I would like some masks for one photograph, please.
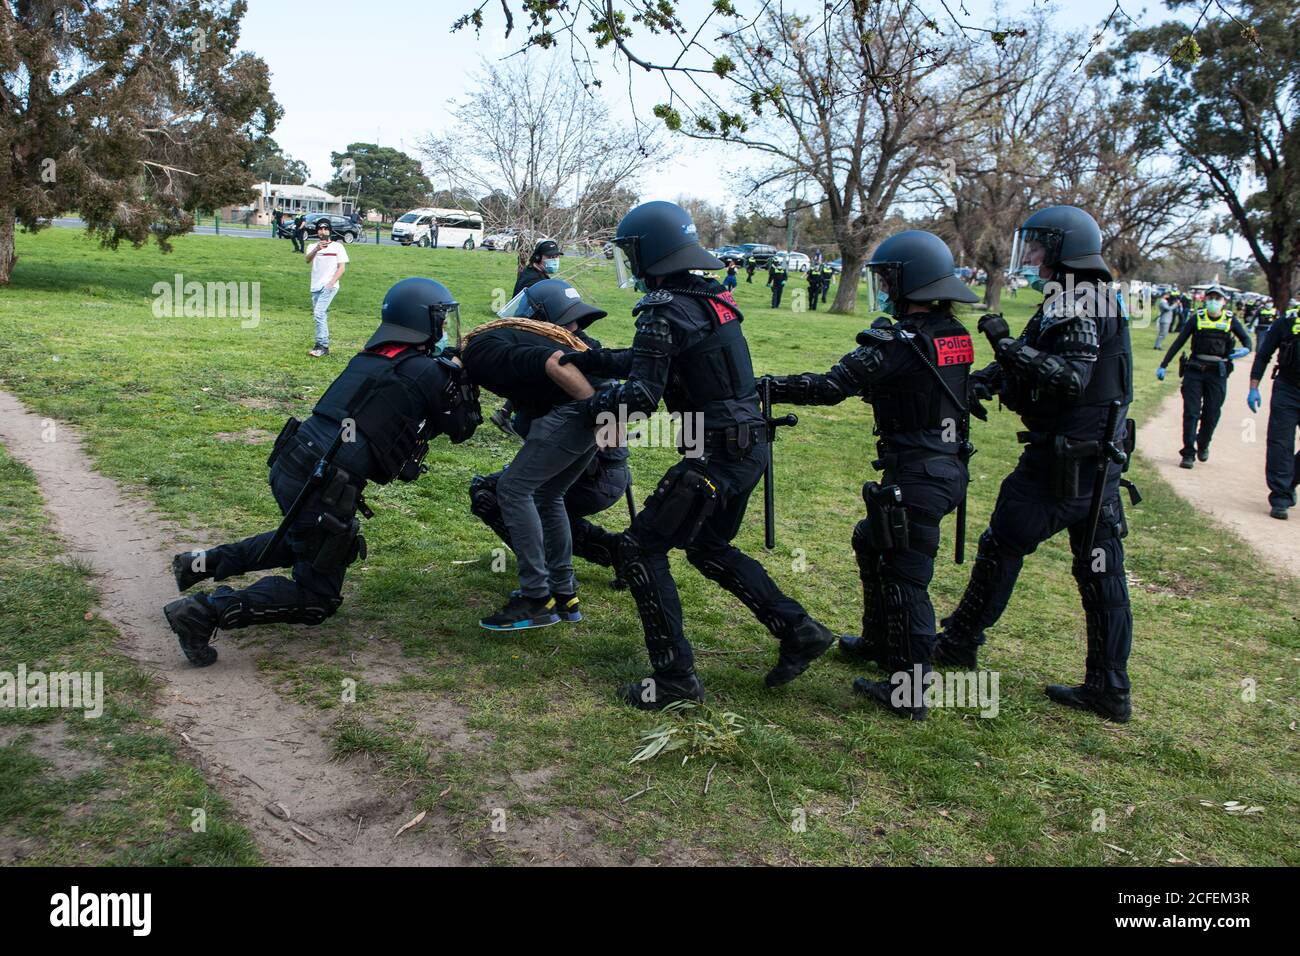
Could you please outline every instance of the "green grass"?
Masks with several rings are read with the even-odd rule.
[[[6,546],[0,554],[0,671],[13,675],[21,662],[29,671],[103,672],[105,712],[96,718],[54,708],[0,709],[0,860],[39,865],[220,865],[257,863],[259,858],[242,826],[233,821],[224,799],[208,787],[198,769],[178,756],[171,740],[149,716],[156,687],[152,678],[113,648],[116,632],[93,614],[93,579],[88,569],[65,559],[43,513],[39,492],[30,471],[0,450],[0,531]],[[201,833],[191,829],[196,808],[207,813]]]
[[[335,715],[332,744],[339,755],[368,754],[387,780],[418,786],[420,805],[451,809],[467,847],[490,847],[486,806],[503,806],[515,818],[574,813],[610,848],[655,858],[817,863],[1090,864],[1157,863],[1183,855],[1198,864],[1300,863],[1295,734],[1299,587],[1189,508],[1140,459],[1132,473],[1147,499],[1130,513],[1129,568],[1133,580],[1135,721],[1121,729],[1047,703],[1041,685],[1082,676],[1084,628],[1064,537],[1047,543],[1029,560],[1011,607],[991,636],[984,663],[1001,673],[1001,714],[993,720],[948,710],[917,726],[855,702],[848,686],[855,670],[830,656],[777,694],[761,688],[775,643],[741,606],[675,556],[688,628],[713,705],[747,719],[737,747],[684,763],[678,755],[629,766],[641,735],[664,720],[615,705],[612,687],[647,671],[639,624],[630,596],[608,590],[606,572],[580,564],[586,621],[513,637],[487,637],[475,621],[503,600],[514,578],[489,569],[494,537],[468,513],[467,481],[506,462],[515,447],[487,425],[464,446],[434,445],[428,475],[415,485],[374,490],[369,561],[352,569],[341,613],[319,629],[268,629],[226,637],[256,645],[262,668],[284,693]],[[15,284],[0,293],[0,382],[44,413],[79,425],[98,464],[208,542],[269,527],[278,516],[265,484],[265,446],[241,440],[274,435],[288,414],[302,414],[374,328],[383,291],[398,278],[422,273],[444,281],[462,301],[467,327],[490,318],[513,284],[514,255],[357,246],[331,314],[332,357],[313,363],[306,270],[286,244],[200,236],[181,240],[168,258],[151,249],[108,254],[70,230],[20,236]],[[805,409],[777,445],[778,549],[764,553],[758,497],[736,543],[765,562],[781,586],[834,628],[855,629],[862,601],[849,539],[874,450],[869,409],[854,400],[832,409]],[[783,312],[769,310],[761,275],[737,290],[757,368],[763,372],[823,370],[847,350],[869,318],[789,311],[792,279]],[[235,318],[156,318],[150,289],[179,271],[188,280],[261,282],[261,323],[248,330]],[[994,412],[988,425],[976,424],[969,529],[971,548],[1018,453],[1015,416]],[[618,290],[602,258],[574,279],[587,297],[612,313],[591,330],[609,346],[629,343],[635,292]],[[1156,409],[1152,328],[1135,329],[1139,418]],[[677,457],[670,449],[637,449],[632,464],[639,499]],[[434,705],[455,710],[469,743],[447,745],[428,733],[421,717]],[[955,606],[970,570],[944,561],[931,589],[940,614]],[[401,672],[350,663],[374,659],[377,640],[391,649]],[[359,677],[358,703],[337,704],[339,674]],[[1013,328],[1027,320],[1034,295],[1004,302]],[[1265,809],[1239,817],[1220,808],[1229,799]],[[1261,688],[1254,703],[1241,699],[1247,677]],[[601,519],[616,527],[627,517],[618,506]],[[801,832],[790,823],[797,809],[808,822]]]

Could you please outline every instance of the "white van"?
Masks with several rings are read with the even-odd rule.
[[[431,247],[473,249],[482,243],[484,230],[481,214],[467,210],[432,208],[420,208],[409,211],[398,219],[392,229],[392,240],[403,245],[417,245],[423,247]]]

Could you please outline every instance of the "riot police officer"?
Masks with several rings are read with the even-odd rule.
[[[1252,344],[1249,334],[1233,310],[1227,307],[1225,290],[1216,285],[1206,289],[1204,306],[1194,312],[1170,347],[1157,370],[1157,378],[1163,382],[1168,364],[1190,338],[1192,357],[1180,360],[1181,391],[1183,398],[1183,439],[1180,467],[1190,470],[1198,457],[1201,462],[1208,461],[1210,443],[1220,417],[1227,390],[1227,379],[1233,369],[1233,360],[1249,353]],[[1232,347],[1233,335],[1240,340],[1243,347],[1234,351]]]
[[[614,555],[608,544],[608,536],[586,519],[607,509],[623,498],[631,480],[628,464],[629,450],[623,444],[598,449],[590,463],[564,495],[564,506],[570,522],[573,555],[605,567],[614,567]],[[587,334],[587,328],[608,313],[583,301],[570,283],[557,279],[547,279],[528,287],[510,314],[537,319],[565,327],[592,348],[601,348],[599,341]],[[470,484],[471,511],[493,530],[508,547],[511,543],[511,537],[502,513],[496,487],[505,470],[484,476],[475,475]],[[526,437],[533,417],[522,411],[514,414],[512,431]],[[581,620],[575,604],[572,610],[560,608],[562,620]],[[598,389],[609,382],[596,378],[591,384]],[[615,583],[616,588],[624,586],[621,580]]]
[[[817,308],[818,298],[820,294],[822,280],[819,266],[813,264],[809,269],[806,276],[808,287],[808,295],[810,307],[814,312]]]
[[[871,404],[878,436],[876,468],[883,470],[880,482],[868,482],[862,491],[868,514],[853,530],[852,540],[863,588],[862,636],[844,635],[840,640],[841,652],[855,660],[876,661],[892,674],[889,681],[854,680],[854,690],[900,716],[921,720],[927,715],[923,696],[935,639],[935,616],[928,592],[940,539],[939,522],[964,500],[968,480],[967,463],[971,450],[968,438],[967,382],[974,354],[971,336],[952,313],[952,302],[974,303],[979,299],[954,274],[953,256],[945,243],[932,233],[910,229],[884,240],[868,262],[870,283],[878,289],[877,305],[896,320],[877,323],[857,336],[858,346],[825,374],[809,373],[769,378],[772,402],[831,405],[855,395]]]
[[[231,630],[264,623],[319,624],[338,610],[346,568],[366,551],[356,512],[370,515],[362,495],[367,482],[414,481],[421,473],[430,440],[443,434],[456,444],[469,438],[480,420],[477,395],[454,360],[443,355],[448,320],[458,325],[458,303],[441,282],[413,277],[395,284],[384,298],[380,327],[322,396],[307,421],[288,420],[268,459],[270,488],[285,518],[280,529],[202,551],[177,554],[171,567],[181,593],[209,578],[219,581],[254,571],[291,567],[293,577],[269,576],[238,590],[225,586],[170,602],[163,610],[189,661],[197,667],[214,664],[218,652],[209,644],[218,629]]]
[[[1296,491],[1300,478],[1300,452],[1294,452],[1297,430],[1300,426],[1300,310],[1292,309],[1275,320],[1262,337],[1251,369],[1248,402],[1251,411],[1256,413],[1262,402],[1258,386],[1275,351],[1279,357],[1273,372],[1273,382],[1267,431],[1266,472],[1271,517],[1283,520],[1288,519],[1288,510],[1296,505]]]
[[[996,623],[1007,606],[1026,555],[1065,528],[1074,555],[1073,570],[1086,616],[1087,648],[1084,684],[1047,686],[1049,699],[1121,722],[1129,720],[1131,709],[1127,664],[1132,640],[1132,617],[1124,569],[1123,538],[1127,532],[1119,491],[1122,468],[1107,451],[1119,442],[1131,448],[1131,423],[1123,418],[1132,397],[1132,353],[1128,323],[1111,288],[1111,273],[1101,255],[1102,237],[1095,219],[1077,207],[1057,206],[1034,212],[1017,231],[1009,270],[1014,273],[1026,266],[1038,266],[1037,286],[1046,296],[1020,336],[1014,338],[1000,315],[984,315],[978,325],[995,349],[996,362],[971,376],[972,396],[983,399],[999,393],[1003,404],[1020,415],[1027,429],[1017,436],[1027,446],[1013,472],[1004,480],[987,530],[982,534],[968,587],[955,611],[945,619],[936,652],[936,661],[973,669],[987,629]],[[1089,527],[1098,475],[1104,480],[1096,499],[1096,528]],[[1113,434],[1105,434],[1111,418],[1117,423]]]
[[[691,417],[703,430],[698,446],[686,449],[686,459],[669,469],[625,533],[617,539],[618,569],[636,600],[654,674],[619,689],[620,699],[642,709],[659,709],[678,699],[703,699],[690,642],[684,637],[681,606],[667,557],[672,548],[683,548],[693,567],[737,597],[780,640],[779,661],[765,677],[768,688],[792,681],[832,645],[834,635],[782,592],[759,563],[733,546],[750,496],[770,459],[770,427],[760,410],[749,350],[741,328],[743,316],[730,295],[714,280],[693,275],[690,270],[716,270],[719,262],[700,246],[690,216],[675,204],[656,200],[634,208],[619,223],[615,242],[631,273],[648,292],[635,308],[636,330],[630,350],[580,352],[561,358],[588,373],[627,379],[600,391],[588,401],[592,423],[615,420],[620,412],[653,414],[662,398],[671,412]]]
[[[820,278],[820,287],[821,299],[824,305],[827,301],[828,293],[832,283],[834,275],[834,270],[829,262],[822,262],[819,268]]]

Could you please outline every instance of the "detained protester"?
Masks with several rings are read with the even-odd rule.
[[[606,510],[623,499],[631,481],[628,465],[629,451],[623,444],[614,444],[609,447],[599,448],[589,464],[564,494],[564,508],[569,520],[573,555],[604,567],[613,568],[614,556],[599,528],[585,519]],[[600,342],[586,334],[587,327],[608,313],[582,301],[577,290],[564,280],[547,279],[528,287],[503,313],[550,323],[570,332],[591,348],[600,348]],[[496,486],[508,469],[490,475],[474,477],[470,484],[471,510],[500,537],[507,546],[511,545],[511,534],[503,516]],[[521,410],[514,415],[512,430],[523,437],[528,435],[533,420]],[[573,621],[582,619],[573,595],[571,608],[556,604],[562,620]],[[591,379],[592,387],[599,388],[608,383],[602,379]]]
[[[1204,306],[1194,312],[1170,347],[1156,372],[1157,378],[1163,382],[1169,364],[1187,342],[1191,341],[1191,356],[1180,358],[1179,371],[1183,401],[1183,438],[1180,467],[1191,470],[1196,460],[1208,462],[1210,445],[1226,398],[1228,377],[1233,371],[1233,361],[1248,354],[1252,348],[1249,333],[1233,310],[1227,307],[1226,294],[1222,288],[1213,286],[1206,290]],[[1232,344],[1234,335],[1243,346],[1234,351]]]
[[[1273,373],[1267,434],[1266,459],[1266,477],[1271,518],[1287,520],[1289,509],[1296,506],[1296,490],[1300,480],[1300,452],[1295,451],[1297,431],[1300,427],[1300,309],[1291,309],[1271,324],[1261,339],[1251,370],[1248,404],[1253,413],[1257,413],[1262,401],[1259,389],[1265,371],[1275,352],[1278,358]]]
[[[619,699],[641,709],[658,710],[677,700],[703,700],[704,690],[695,670],[692,647],[684,635],[681,604],[668,562],[668,551],[681,547],[694,568],[741,600],[780,641],[779,661],[766,676],[767,687],[778,687],[794,679],[831,645],[835,636],[778,588],[761,564],[733,546],[751,494],[770,460],[770,427],[760,409],[749,349],[741,328],[743,316],[728,292],[715,280],[693,274],[691,270],[717,270],[721,263],[700,246],[690,216],[675,204],[659,201],[636,206],[620,221],[615,240],[617,255],[647,294],[633,309],[636,329],[631,349],[586,351],[563,357],[589,374],[627,379],[582,402],[590,425],[656,411],[662,398],[671,412],[703,419],[703,452],[670,468],[627,530],[617,540],[618,569],[637,602],[653,673],[649,678],[622,686]]]
[[[529,422],[524,444],[493,486],[506,537],[517,558],[519,586],[499,612],[479,621],[487,630],[517,630],[547,626],[563,620],[580,620],[570,522],[565,506],[565,495],[590,464],[596,453],[595,429],[589,424],[581,399],[591,398],[595,389],[577,368],[559,363],[561,355],[590,347],[574,333],[545,319],[514,317],[490,322],[473,330],[467,337],[461,356],[471,381],[506,399]],[[566,282],[563,289],[548,288],[530,298],[525,290],[519,301],[535,313],[547,302],[557,319],[569,319],[565,324],[588,324],[607,313],[584,304]],[[572,302],[567,311],[558,303],[562,299]]]
[[[970,335],[953,314],[953,302],[973,303],[979,299],[955,274],[952,254],[943,240],[927,231],[909,230],[886,239],[867,263],[876,306],[896,320],[877,322],[857,336],[857,346],[826,373],[810,373],[767,378],[771,401],[807,405],[835,405],[852,396],[871,404],[878,455],[872,466],[882,471],[880,482],[869,481],[861,489],[868,515],[853,529],[852,540],[863,588],[862,636],[841,636],[840,652],[854,660],[875,662],[892,675],[888,681],[854,680],[853,690],[899,716],[920,720],[927,716],[922,694],[936,639],[935,616],[928,591],[940,542],[940,521],[965,499],[971,450],[968,438],[967,384],[974,353]]]
[[[977,324],[995,350],[996,362],[971,376],[971,396],[982,400],[998,394],[1003,405],[1020,415],[1026,429],[1017,436],[1026,446],[1014,471],[1003,481],[988,529],[981,535],[971,577],[957,609],[945,620],[936,650],[936,662],[975,670],[980,646],[1007,606],[1026,557],[1064,528],[1068,531],[1075,577],[1086,618],[1087,645],[1084,683],[1080,685],[1048,685],[1046,695],[1057,703],[1092,711],[1120,723],[1131,718],[1130,683],[1127,668],[1132,639],[1132,616],[1125,573],[1123,538],[1128,533],[1118,489],[1124,483],[1136,504],[1137,493],[1120,474],[1133,446],[1133,423],[1124,417],[1132,398],[1132,354],[1128,324],[1111,286],[1112,275],[1101,254],[1102,236],[1096,221],[1081,208],[1057,205],[1032,214],[1017,231],[1009,272],[1037,266],[1039,276],[1031,284],[1046,296],[1020,336],[1014,338],[1001,315],[985,314]]]
[[[163,610],[187,657],[195,666],[210,666],[218,657],[210,643],[216,632],[269,623],[319,624],[338,610],[346,568],[367,552],[356,513],[370,514],[362,495],[368,482],[415,481],[431,441],[442,434],[455,444],[470,438],[480,420],[477,393],[456,361],[443,355],[448,320],[458,323],[458,304],[445,285],[429,279],[410,278],[393,285],[384,299],[379,328],[322,396],[307,421],[288,420],[268,460],[271,491],[285,517],[279,529],[199,552],[186,552],[173,557],[172,569],[181,593],[209,578],[219,581],[254,571],[291,567],[293,579],[270,575],[238,591],[226,586],[171,602]]]

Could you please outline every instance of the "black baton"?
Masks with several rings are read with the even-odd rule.
[[[777,427],[792,427],[798,423],[797,415],[788,414],[778,419],[771,415],[770,380],[764,378],[761,383],[759,392],[760,408],[767,430],[769,445],[769,459],[764,472],[764,502],[765,548],[771,550],[775,548],[774,461],[773,446]]]
[[[1112,462],[1123,466],[1127,460],[1127,454],[1114,439],[1123,403],[1116,399],[1109,406],[1105,428],[1102,439],[1098,444],[1098,461],[1087,522],[1086,546],[1083,550],[1084,559],[1088,560],[1092,552],[1104,494],[1108,469]]]

